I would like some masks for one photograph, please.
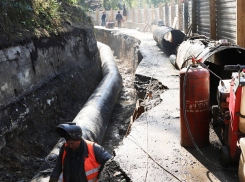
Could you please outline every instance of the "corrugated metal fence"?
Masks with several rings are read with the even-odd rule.
[[[175,16],[177,19],[178,22],[179,15],[178,17],[178,5],[175,5]],[[180,29],[179,26],[179,25],[177,21],[176,27],[176,29]]]
[[[168,26],[171,27],[172,26],[171,19],[171,6],[168,6],[168,11],[169,9],[168,16]]]
[[[193,1],[189,0],[188,5],[188,27],[190,27],[192,23],[192,2]]]
[[[209,5],[209,1],[207,0],[197,0],[197,32],[202,35],[204,35],[208,37],[210,37],[210,16]]]
[[[169,24],[171,16],[169,16],[169,8],[170,10],[169,6],[165,6],[165,21],[164,19],[165,23],[166,26],[170,26],[170,24]]]
[[[216,0],[216,7],[217,29],[216,33],[217,37],[217,39],[226,39],[230,42],[236,43],[236,4],[236,0]]]

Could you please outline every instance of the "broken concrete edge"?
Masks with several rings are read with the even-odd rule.
[[[176,54],[176,50],[177,46],[181,44],[183,42],[185,35],[182,31],[165,26],[161,26],[157,28],[156,28],[153,33],[153,37],[155,41],[156,41],[163,51],[163,52],[167,54],[167,55]]]
[[[106,162],[103,169],[100,174],[100,179],[99,177],[98,182],[131,182],[131,180],[124,170],[121,168],[120,163],[114,160],[114,157],[113,157],[107,161]]]
[[[103,79],[90,97],[84,106],[78,114],[73,121],[82,128],[83,132],[83,138],[100,144],[102,142],[103,138],[105,132],[115,104],[122,87],[122,78],[119,72],[115,62],[114,57],[110,48],[104,44],[98,42],[97,44],[101,57],[102,65]],[[54,166],[59,153],[60,148],[64,144],[65,140],[61,138],[51,152],[45,159],[46,162],[44,163],[37,174],[32,178],[31,182],[44,182],[48,180]]]
[[[114,36],[117,38],[122,38],[132,36],[133,38],[133,32],[131,35],[130,31],[127,35],[127,30],[125,34],[124,32],[120,30],[115,30],[101,29],[98,27],[96,31],[96,37],[98,41],[98,36],[101,41],[107,42],[106,43],[113,49],[111,50],[115,49],[115,45],[122,47],[124,46],[124,44],[120,45],[121,44],[116,44],[115,41],[107,41],[112,39],[110,38]],[[142,98],[144,98],[147,90],[147,86],[151,80],[158,80],[159,77],[152,76],[155,74],[145,74],[145,72],[137,71],[135,71],[135,82],[136,84],[138,78],[139,80],[138,82],[143,83],[141,84],[146,86],[145,87],[139,89],[142,89],[143,95],[142,93]],[[145,61],[149,62],[150,65],[154,65],[157,63],[161,63],[157,61],[153,62],[150,57],[147,57],[147,54],[149,54],[149,52],[143,52],[147,49],[143,48],[144,44],[142,45],[138,45],[141,46],[141,49],[139,48],[138,55],[142,55],[137,58],[143,63],[138,65],[137,66],[137,70],[141,67],[145,69],[149,68],[147,64],[145,64]],[[132,176],[128,170],[124,167],[128,164],[124,164],[125,160],[130,159],[126,157],[125,158],[124,162],[120,160],[119,161],[117,157],[121,155],[117,153],[117,151],[120,147],[124,145],[125,140],[128,137],[125,137],[116,149],[115,149],[113,153],[115,157],[113,161],[119,164],[122,170],[129,179]],[[131,121],[129,126],[128,127],[127,134],[132,131],[131,130],[130,128],[133,122],[133,116],[130,117]],[[128,153],[128,148],[126,153],[124,152],[125,155],[129,154]],[[103,40],[102,34],[106,38]],[[109,162],[108,160],[108,165],[112,165]],[[133,49],[133,46],[129,47],[129,48]],[[132,57],[130,61],[134,61]],[[113,171],[113,170],[109,168],[109,171]],[[172,71],[169,75],[170,76],[172,75]],[[156,49],[160,51],[159,47]],[[106,168],[105,170],[105,174],[107,172]],[[110,173],[113,174],[117,174],[117,172],[115,173]],[[152,35],[150,35],[150,38],[152,38]],[[139,39],[139,43],[142,43]],[[154,41],[151,42],[154,44],[155,47]],[[153,48],[153,52],[156,52]],[[139,116],[138,114],[134,113],[134,114]],[[112,181],[114,180],[109,179]],[[138,178],[136,181],[139,180]],[[135,38],[136,39],[137,35]],[[133,161],[135,160],[130,160]]]

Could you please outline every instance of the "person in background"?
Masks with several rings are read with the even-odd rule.
[[[120,15],[120,11],[119,10],[117,16],[116,14],[116,19],[118,22],[118,28],[121,28],[121,21],[123,18],[121,14]]]
[[[60,137],[65,137],[66,143],[61,147],[59,155],[54,168],[51,174],[49,182],[57,182],[62,177],[62,181],[69,182],[96,182],[99,176],[99,175],[103,168],[106,161],[113,157],[99,145],[93,142],[86,140],[82,138],[82,130],[80,126],[74,125],[75,123],[69,124],[61,124],[56,127],[56,131]]]
[[[101,18],[102,22],[101,26],[105,26],[106,25],[105,20],[106,16],[105,12],[101,12],[103,13]]]

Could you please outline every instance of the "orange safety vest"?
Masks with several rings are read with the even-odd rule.
[[[96,160],[93,149],[94,142],[93,142],[86,140],[84,141],[86,142],[88,149],[88,158],[85,157],[84,166],[85,172],[88,182],[96,182],[98,180],[98,176],[99,170],[101,166]],[[62,161],[62,172],[63,174],[64,162],[65,157],[66,153],[66,150],[64,150]],[[63,177],[63,182],[65,182],[64,175]],[[65,147],[68,145],[66,142]]]

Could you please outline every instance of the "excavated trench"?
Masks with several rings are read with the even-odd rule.
[[[129,127],[131,121],[133,121],[143,113],[146,108],[148,110],[157,105],[161,102],[160,94],[167,88],[156,80],[148,77],[143,77],[138,75],[134,76],[134,72],[130,68],[124,67],[125,63],[117,58],[116,62],[123,79],[123,87],[113,111],[108,127],[103,140],[102,146],[108,151],[112,154],[114,149],[118,146],[126,134]],[[144,102],[144,99],[150,95],[152,103],[148,105],[148,104]],[[143,107],[143,110],[139,111],[138,110],[139,107]],[[136,103],[140,103],[139,106]],[[137,115],[137,117],[133,116]]]
[[[0,181],[30,181],[36,173],[44,167],[45,162],[45,158],[53,148],[59,139],[53,130],[58,124],[72,121],[82,108],[102,78],[101,70],[93,66],[93,62],[86,64],[86,68],[93,67],[93,69],[89,71],[83,68],[75,69],[67,73],[57,75],[47,83],[41,86],[33,92],[22,97],[1,111],[1,127],[8,131],[4,139],[0,135]],[[114,54],[116,63],[123,81],[122,88],[115,105],[101,145],[110,153],[114,155],[114,150],[122,141],[127,132],[130,132],[130,123],[140,115],[144,110],[148,110],[155,106],[161,102],[160,94],[167,88],[156,80],[149,77],[144,77],[139,75],[135,75],[136,68],[142,59],[139,49],[140,41],[132,37],[126,35],[114,33],[109,31],[95,29],[96,37],[97,40],[110,46]],[[220,69],[227,64],[237,64],[244,60],[244,50],[237,47],[229,47],[229,49],[215,50],[216,62],[212,63],[212,59],[211,55],[205,55],[208,62],[209,68],[217,73],[223,78],[228,78],[230,74]],[[120,165],[112,159],[106,163],[105,168],[102,172],[100,181],[129,181],[131,180],[120,167]],[[214,79],[211,74],[211,88],[215,88],[211,93],[215,93],[216,89],[213,85],[217,85],[218,80]],[[145,97],[151,97],[151,104],[144,103]],[[92,74],[96,78],[91,78]],[[96,69],[96,76],[94,71]]]
[[[90,92],[95,88],[86,87],[86,83],[83,85],[77,85],[77,81],[81,80],[82,70],[79,70],[72,74],[62,75],[52,80],[46,85],[7,108],[6,112],[10,117],[5,116],[1,121],[6,123],[9,119],[13,121],[22,120],[23,125],[18,127],[17,129],[7,135],[6,140],[6,146],[1,150],[0,159],[1,157],[0,176],[0,181],[29,181],[36,173],[43,163],[45,158],[55,145],[59,138],[55,133],[54,129],[58,124],[72,121],[79,111],[83,106],[88,98]],[[80,90],[84,90],[83,94],[80,93]]]
[[[101,69],[98,68],[98,61],[94,62],[97,58],[98,54],[94,54],[93,61],[87,62],[85,67],[71,69],[69,72],[57,74],[46,83],[41,85],[36,90],[21,97],[15,102],[4,108],[1,112],[1,128],[5,128],[6,132],[3,140],[0,135],[1,142],[0,161],[0,181],[30,181],[36,175],[38,171],[42,171],[43,175],[50,175],[49,167],[45,159],[53,148],[59,139],[54,130],[59,123],[72,122],[102,79]],[[137,100],[144,100],[145,96],[152,97],[153,106],[159,104],[161,100],[159,95],[164,91],[165,87],[156,80],[144,77],[135,77],[135,71],[142,57],[138,49],[140,43],[137,39],[121,34],[118,35],[108,32],[106,43],[112,48],[118,68],[123,80],[123,86],[113,110],[103,141],[101,145],[110,153],[113,154],[113,150],[118,146],[127,132],[133,115],[137,112],[138,117],[144,110],[140,112],[135,109]],[[112,159],[106,165],[102,173],[100,181],[107,181],[113,178],[109,174],[118,174],[113,177],[114,181],[130,180],[127,176],[121,169],[118,163]],[[102,42],[98,36],[95,38]],[[92,66],[92,70],[87,69]],[[90,77],[94,74],[94,78]]]
[[[113,30],[108,31],[104,29],[95,29],[96,37],[97,40],[108,45],[114,53],[115,59],[121,75],[123,80],[123,87],[113,111],[106,134],[105,134],[102,146],[112,154],[114,149],[119,145],[126,133],[132,120],[136,119],[134,115],[140,116],[140,114],[145,111],[138,111],[138,106],[136,106],[136,102],[141,103],[143,108],[145,104],[143,100],[150,94],[153,104],[146,109],[153,107],[161,102],[160,95],[166,87],[156,80],[149,77],[144,77],[141,75],[135,75],[136,68],[142,59],[143,58],[139,50],[140,41],[133,37],[124,34],[113,32]]]
[[[101,63],[96,45],[96,41],[93,34],[80,29],[76,29],[72,33],[62,36],[54,38],[42,40],[35,40],[26,45],[19,45],[1,50],[1,83],[5,84],[1,86],[0,135],[0,181],[30,181],[44,162],[46,157],[59,139],[54,130],[58,124],[64,123],[72,121],[88,99],[91,94],[100,82],[102,78]],[[92,73],[94,77],[91,77]]]
[[[140,41],[132,37],[123,34],[117,33],[112,32],[101,29],[95,29],[96,35],[97,40],[108,45],[114,53],[115,59],[117,65],[123,81],[123,85],[117,101],[113,110],[108,127],[103,139],[102,146],[110,153],[114,155],[114,149],[118,147],[122,141],[125,136],[127,132],[130,132],[131,121],[132,122],[144,112],[144,108],[149,109],[153,107],[161,102],[160,95],[166,87],[156,80],[149,77],[144,77],[139,75],[135,75],[136,68],[142,59],[143,58],[138,48]],[[120,165],[113,159],[107,162],[101,174],[100,182],[110,181],[121,182],[122,180],[129,181],[131,180],[126,174],[120,167]],[[152,102],[151,104],[144,103],[144,98],[150,94]],[[140,103],[140,106],[137,104]]]

